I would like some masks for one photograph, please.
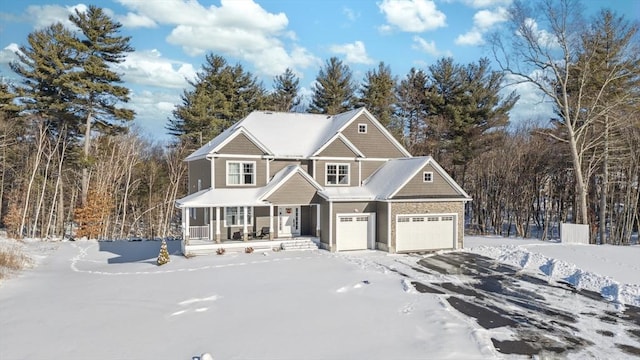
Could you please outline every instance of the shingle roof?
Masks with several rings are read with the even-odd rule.
[[[243,131],[259,141],[274,157],[282,157],[307,158],[311,156],[321,147],[330,140],[353,119],[366,111],[363,107],[332,116],[319,114],[274,112],[266,111],[255,111],[223,132],[206,144],[187,157],[187,161],[202,158],[214,151],[238,131]]]

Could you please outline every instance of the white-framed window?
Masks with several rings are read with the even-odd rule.
[[[240,206],[238,207],[225,207],[225,220],[224,218],[225,227],[234,226],[244,226],[244,207]],[[253,225],[252,221],[253,221],[252,217],[253,213],[253,207],[247,207],[247,221],[249,226]]]
[[[190,208],[190,217],[195,220],[197,219],[196,217],[197,213],[197,209],[195,208]]]
[[[367,124],[365,123],[359,123],[358,126],[358,133],[362,134],[366,134],[367,132]]]
[[[325,185],[349,185],[349,164],[326,164],[325,168],[326,173]]]
[[[226,165],[227,169],[227,185],[255,185],[256,171],[256,165],[255,161],[227,161]]]
[[[202,181],[201,179],[197,179],[197,191],[201,191],[202,189]]]
[[[433,182],[433,172],[423,172],[423,182]]]

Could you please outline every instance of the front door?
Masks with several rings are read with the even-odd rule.
[[[300,206],[283,206],[278,208],[278,237],[291,237],[300,235]]]

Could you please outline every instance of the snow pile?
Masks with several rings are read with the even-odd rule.
[[[570,262],[546,256],[537,252],[532,251],[522,245],[508,245],[504,244],[491,246],[483,245],[466,249],[467,251],[492,258],[498,261],[538,275],[544,275],[551,281],[567,283],[576,288],[597,292],[610,301],[621,304],[640,306],[640,284],[623,284],[610,277],[581,268]],[[552,244],[563,249],[566,253],[571,251],[571,245]],[[597,250],[591,247],[592,251]]]

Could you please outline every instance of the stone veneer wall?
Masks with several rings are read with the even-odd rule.
[[[463,247],[464,235],[464,202],[391,202],[391,247],[388,252],[396,253],[396,215],[411,214],[458,214],[457,219],[458,225],[457,235],[458,247],[459,249]]]

